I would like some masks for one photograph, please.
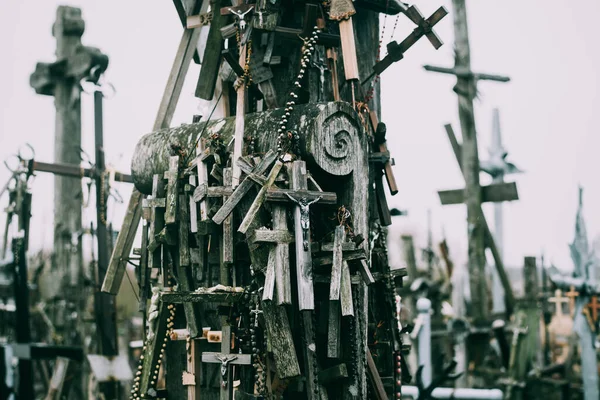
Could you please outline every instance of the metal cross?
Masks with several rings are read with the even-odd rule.
[[[297,199],[287,193],[286,194],[287,197],[298,205],[301,213],[301,225],[303,232],[303,242],[304,250],[309,251],[308,234],[310,227],[310,206],[315,203],[321,200],[321,196],[312,201],[308,201],[307,197],[302,197],[299,199]]]

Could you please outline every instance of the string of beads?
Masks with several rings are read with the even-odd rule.
[[[295,90],[302,88],[302,81],[306,68],[310,61],[320,32],[317,26],[314,26],[312,34],[309,38],[301,38],[304,42],[301,52],[302,56],[301,63],[301,67],[294,83],[295,88],[290,93],[291,100],[286,103],[285,112],[280,122],[280,125],[277,131],[278,135],[277,146],[277,151],[280,153],[287,151],[291,146],[293,140],[294,134],[287,129],[289,119],[298,98],[299,97]]]

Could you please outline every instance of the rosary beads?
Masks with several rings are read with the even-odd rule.
[[[296,91],[302,87],[302,81],[306,68],[309,63],[315,47],[320,31],[317,26],[314,26],[313,31],[310,38],[301,38],[304,42],[301,52],[301,68],[294,83],[294,87],[290,94],[291,100],[286,103],[285,113],[280,122],[280,126],[278,129],[277,151],[280,153],[289,148],[294,135],[287,130],[288,121],[298,98]],[[287,147],[284,149],[284,144]]]

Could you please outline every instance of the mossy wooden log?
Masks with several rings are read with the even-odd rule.
[[[322,170],[332,175],[345,176],[351,173],[357,164],[356,160],[366,154],[366,149],[363,145],[364,135],[357,115],[348,103],[340,102],[298,105],[289,119],[289,124],[300,136],[300,155],[307,160],[309,169],[316,165]],[[132,161],[132,174],[135,185],[142,193],[150,194],[152,185],[152,176],[168,170],[168,163],[172,145],[182,146],[188,153],[194,152],[199,135],[207,138],[214,134],[219,134],[225,143],[229,142],[233,136],[235,128],[235,117],[230,117],[155,131],[143,136],[137,144]],[[245,131],[257,135],[257,152],[264,152],[275,147],[277,139],[277,129],[285,110],[280,108],[259,113],[248,114],[245,118]]]

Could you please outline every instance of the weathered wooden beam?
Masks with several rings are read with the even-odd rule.
[[[334,245],[332,257],[332,268],[330,285],[329,296],[329,301],[337,301],[340,299],[340,295],[342,275],[342,267],[343,261],[342,244],[345,240],[345,226],[339,225],[335,227],[334,238]]]
[[[213,15],[206,43],[206,47],[202,59],[202,65],[195,93],[196,97],[206,100],[212,100],[214,93],[218,77],[218,73],[221,62],[221,52],[223,45],[223,41],[220,30],[226,23],[228,17],[223,15],[213,10],[218,10],[225,4],[225,0],[210,0],[210,7],[213,11]]]
[[[275,274],[275,266],[276,250],[274,246],[269,252],[268,260],[265,275],[265,281],[263,287],[263,294],[262,301],[268,301],[273,300],[273,297],[276,277]]]
[[[78,165],[63,164],[55,163],[48,163],[31,160],[26,163],[26,167],[31,169],[32,171],[41,172],[46,172],[65,177],[71,177],[81,179],[82,177],[95,178],[99,175],[96,169],[90,168],[84,168]],[[119,172],[115,172],[114,177],[114,181],[121,182],[133,183],[131,175]]]
[[[369,348],[367,348],[367,372],[375,394],[377,400],[386,400],[389,398],[387,394],[376,365],[373,358]]]
[[[230,215],[222,221],[222,234],[220,237],[221,263],[220,268],[220,283],[224,285],[229,285],[235,276],[234,270],[230,272],[230,268],[234,266],[234,239],[233,216]],[[225,168],[223,172],[223,186],[232,186],[232,168]],[[223,197],[223,201],[227,201],[227,197]]]
[[[285,230],[281,229],[255,229],[248,237],[248,241],[251,243],[294,243],[294,237],[286,228]]]
[[[341,358],[342,353],[341,332],[341,319],[340,302],[336,300],[333,301],[329,300],[328,315],[327,338],[327,357],[330,358],[337,359]]]
[[[102,292],[106,292],[115,295],[118,293],[125,271],[127,262],[133,243],[142,212],[142,198],[144,197],[138,190],[134,188],[129,202],[124,221],[122,225],[120,233],[117,237],[106,275],[101,288]]]
[[[178,214],[179,218],[179,239],[176,253],[171,253],[174,259],[179,254],[179,259],[175,260],[177,267],[178,290],[189,292],[195,290],[195,285],[191,268],[191,259],[189,251],[188,237],[189,233],[189,214],[187,208],[187,203],[185,200],[185,195],[179,195],[179,210]],[[192,339],[202,335],[202,327],[200,313],[197,305],[192,303],[183,303],[188,330]]]
[[[293,339],[286,311],[283,306],[278,306],[269,301],[262,301],[263,315],[265,320],[266,328],[277,370],[277,375],[280,379],[284,379],[296,377],[300,375],[300,369],[297,358]]]
[[[339,382],[339,380],[344,379],[348,377],[348,369],[345,363],[341,363],[323,370],[319,372],[318,378],[320,383],[324,385],[334,384]]]
[[[268,189],[272,186],[280,171],[283,165],[283,161],[277,160],[268,175],[267,180],[265,184],[259,191],[254,201],[247,212],[244,218],[240,224],[238,228],[238,232],[245,234],[265,200]]]
[[[472,72],[469,67],[456,67],[452,68],[440,67],[429,65],[424,65],[423,67],[426,71],[442,73],[447,74],[454,75],[460,78],[468,79],[481,80],[487,80],[499,82],[509,82],[511,78],[507,76],[490,74]]]
[[[354,312],[352,295],[351,282],[351,277],[349,267],[347,262],[343,262],[342,265],[341,277],[340,298],[341,312],[342,316],[354,316]]]
[[[516,182],[502,183],[497,183],[481,187],[481,202],[492,202],[513,201],[519,199]],[[454,190],[437,191],[442,205],[461,204],[465,202],[465,189],[458,189]]]
[[[165,292],[161,293],[161,301],[170,304],[183,304],[187,302],[194,303],[209,303],[230,304],[239,300],[243,295],[243,291],[233,292],[189,292],[179,291],[177,292]]]
[[[343,261],[349,261],[362,260],[366,259],[366,255],[364,249],[359,249],[361,250],[356,250],[352,251],[344,252],[342,258]],[[333,263],[333,255],[324,255],[326,256],[321,256],[313,258],[312,263],[314,267],[320,267],[334,264]]]
[[[277,304],[280,305],[285,304],[292,305],[292,289],[290,277],[289,252],[289,243],[285,242],[283,243],[277,243],[275,246],[275,258],[274,262],[275,266],[275,279],[277,290]],[[273,228],[279,230],[287,231],[287,221],[286,208],[283,206],[274,206],[272,216]]]

